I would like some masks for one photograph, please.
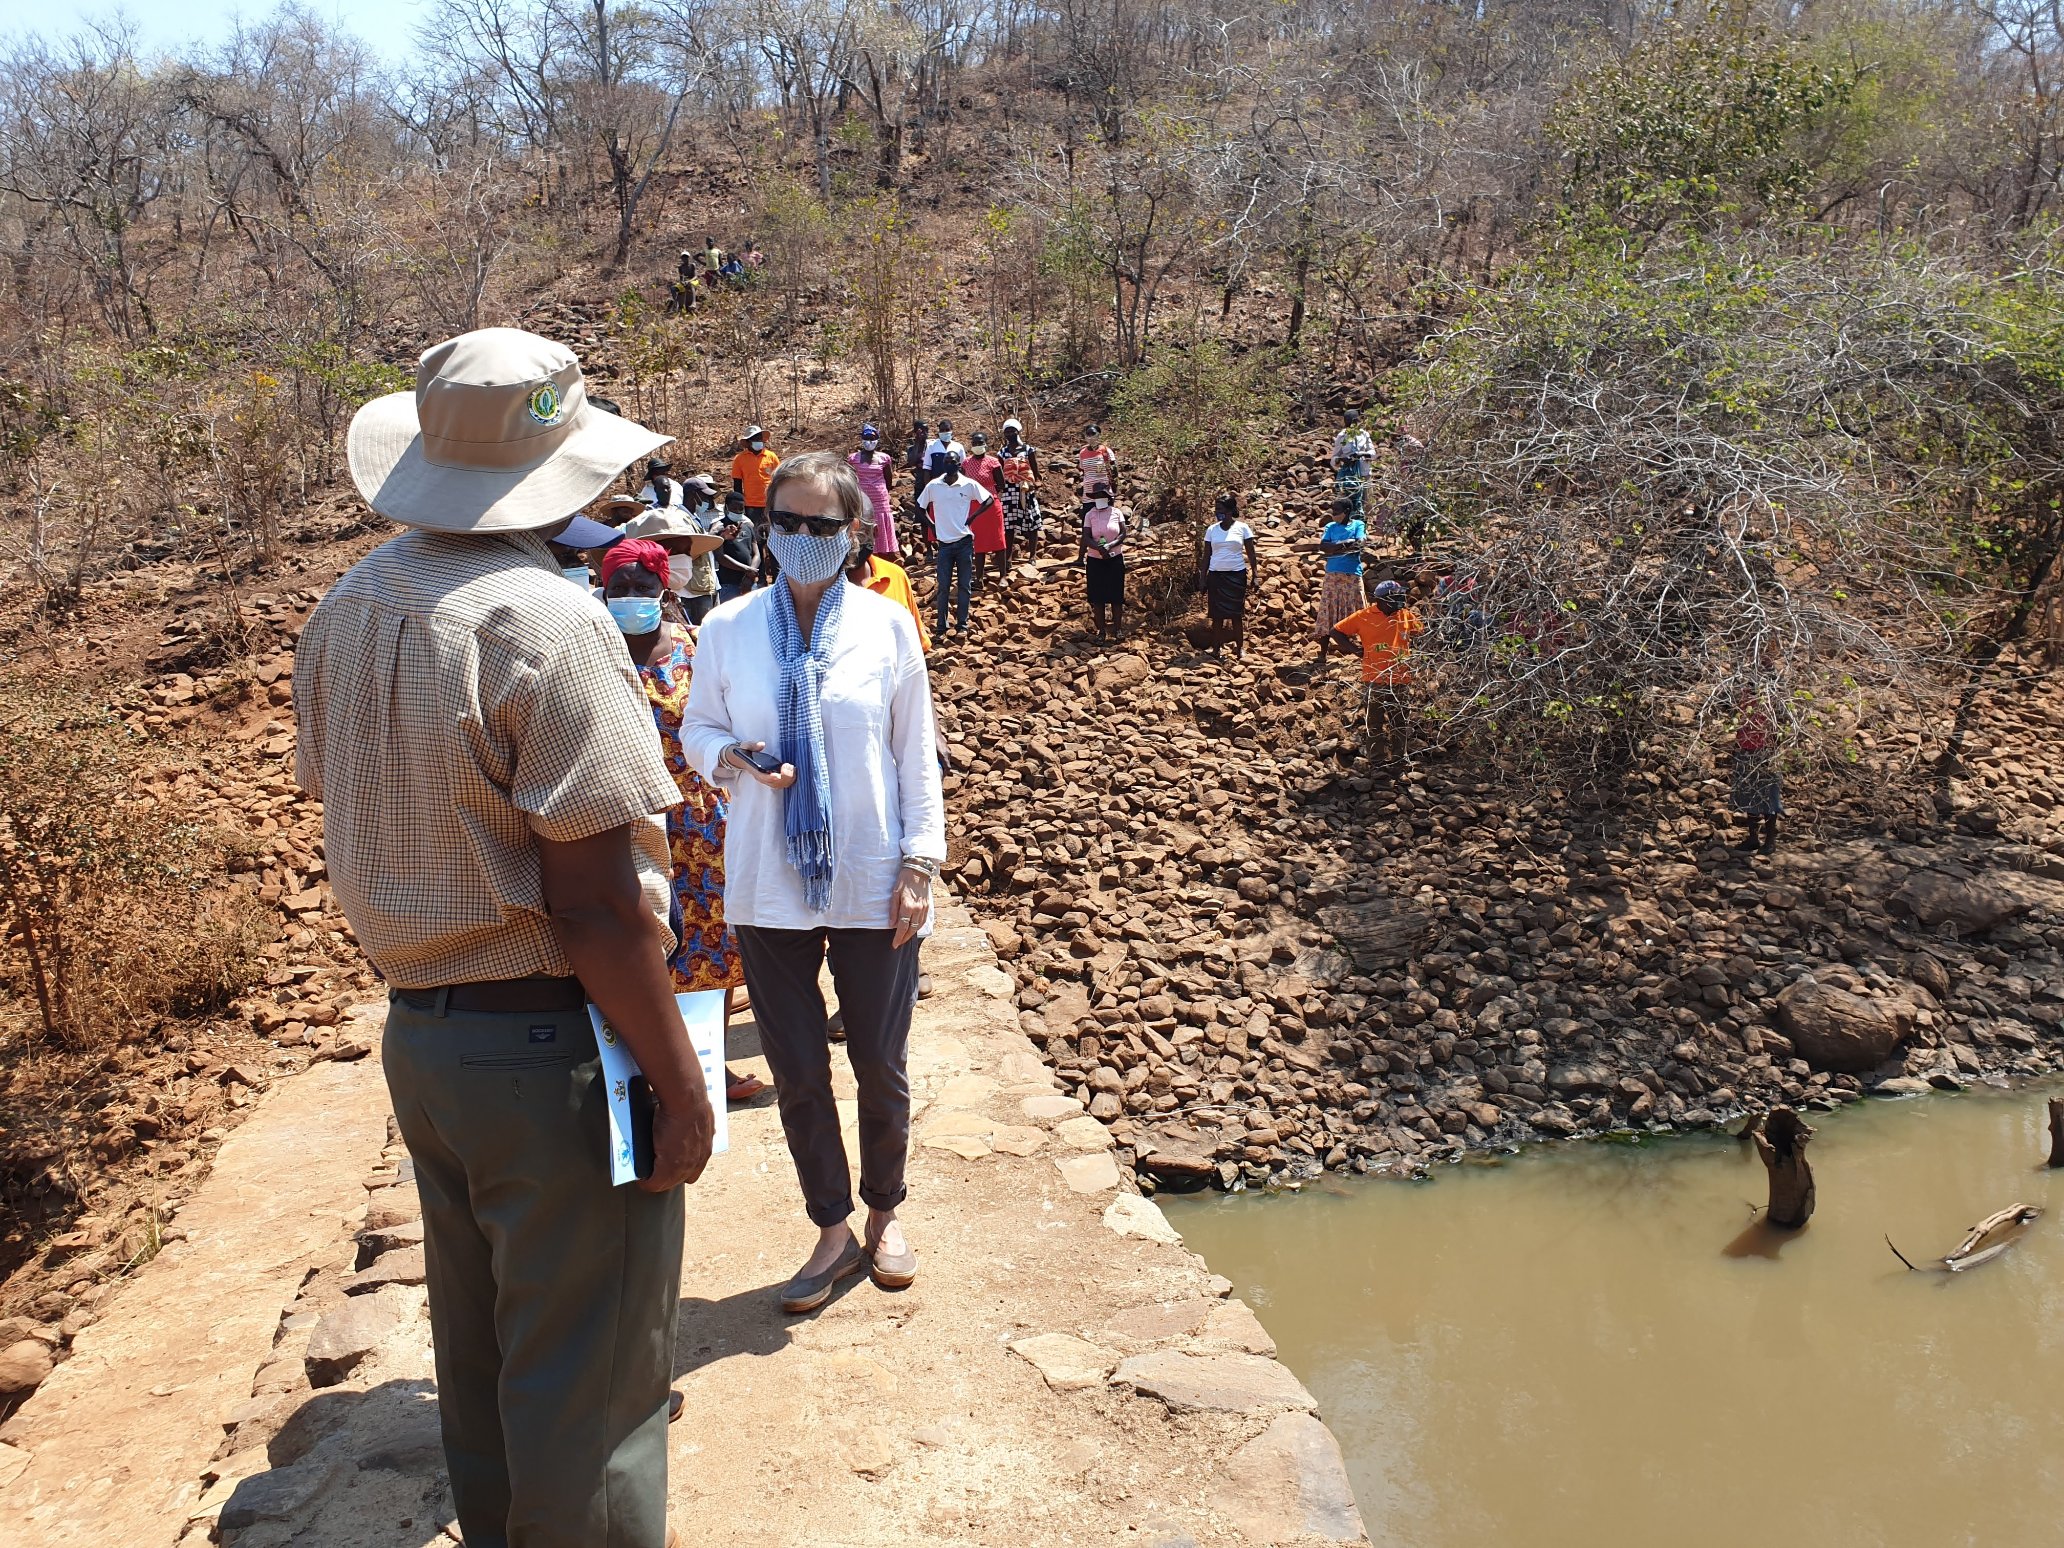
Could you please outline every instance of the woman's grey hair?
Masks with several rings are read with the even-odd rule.
[[[800,482],[832,495],[841,518],[849,522],[865,520],[872,516],[872,505],[860,487],[852,469],[841,454],[829,451],[812,451],[798,454],[781,462],[770,479],[766,495],[766,509],[771,514],[775,509],[779,493],[789,482]]]

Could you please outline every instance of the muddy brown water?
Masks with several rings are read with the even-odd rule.
[[[2064,1172],[2046,1172],[2045,1086],[1867,1103],[1811,1118],[1819,1211],[1805,1230],[1780,1239],[1745,1228],[1764,1191],[1761,1165],[1741,1142],[1712,1135],[1631,1145],[1569,1144],[1446,1170],[1428,1183],[1322,1181],[1294,1195],[1163,1198],[1170,1221],[1253,1304],[1340,1440],[1372,1541],[1381,1548],[1670,1544],[1677,1548],[1812,1544],[1841,1548],[2043,1548],[2064,1538]],[[1973,1222],[2018,1199],[2048,1211],[2006,1255],[1962,1274],[1907,1272],[1887,1249],[1886,1234],[1917,1264],[1949,1251]]]

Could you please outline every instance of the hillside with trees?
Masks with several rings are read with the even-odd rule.
[[[16,580],[0,610],[0,1038],[7,1270],[66,1232],[109,1273],[153,1249],[96,1190],[159,1143],[204,1153],[247,1053],[320,1043],[305,1005],[355,972],[284,770],[283,650],[320,588],[383,531],[348,490],[341,437],[359,403],[405,384],[428,342],[488,324],[563,336],[621,411],[677,437],[676,463],[715,466],[749,420],[798,448],[944,411],[990,428],[1014,412],[1046,447],[1101,419],[1165,560],[1230,488],[1295,552],[1323,511],[1323,451],[1345,405],[1368,413],[1391,527],[1486,601],[1480,619],[1428,654],[1423,735],[1446,759],[1423,789],[1340,776],[1340,707],[1288,663],[1311,650],[1301,579],[1272,579],[1256,662],[1214,687],[1160,672],[1191,599],[1164,585],[1145,679],[1110,678],[1059,637],[1061,578],[996,675],[949,666],[939,682],[972,765],[955,842],[960,879],[1019,973],[1027,1023],[1136,1159],[1155,1153],[1150,1121],[1210,1109],[1222,1137],[1161,1142],[1221,1181],[1702,1112],[1809,1089],[1775,1005],[1789,973],[1818,956],[1934,977],[1854,875],[1756,893],[1774,953],[1706,980],[1733,885],[1643,869],[1704,799],[1714,740],[1760,711],[1843,841],[2011,840],[2036,871],[2058,856],[2060,776],[2046,670],[2063,650],[2064,21],[2033,0],[1372,0],[843,3],[839,0],[435,0],[420,36],[381,51],[289,5],[210,47],[153,55],[112,20],[70,36],[0,38],[0,552]],[[1150,936],[1192,862],[1296,959],[1300,993],[1143,964],[1069,881],[1098,871]],[[1380,901],[1368,881],[1398,823],[1404,857],[1382,896],[1436,898],[1387,938],[1440,965],[1322,972],[1297,926]],[[1130,713],[1137,822],[1077,840],[1036,832],[1085,747]],[[1197,858],[1200,761],[1254,762],[1260,735],[1283,850]],[[676,257],[708,239],[765,256],[746,281],[676,304]],[[2057,988],[2058,933],[2013,911],[1993,974]],[[1563,954],[1619,986],[1592,1002],[1520,990],[1510,960]],[[1617,869],[1648,937],[1570,893]],[[1977,1065],[2049,1063],[2056,1018],[2028,1042],[1978,1040]],[[141,1113],[123,1094],[143,1071],[167,1094]],[[1239,1023],[1182,1007],[1246,998]]]

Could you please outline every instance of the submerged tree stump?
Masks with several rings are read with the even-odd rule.
[[[1788,1229],[1803,1227],[1811,1217],[1816,1203],[1815,1182],[1804,1152],[1813,1132],[1790,1107],[1777,1107],[1751,1133],[1768,1175],[1769,1199],[1765,1218],[1771,1225]]]
[[[2047,1104],[2048,1123],[2050,1139],[2050,1151],[2047,1165],[2052,1168],[2064,1167],[2064,1098],[2050,1098]]]

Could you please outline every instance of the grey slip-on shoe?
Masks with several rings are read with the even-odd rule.
[[[792,1314],[814,1311],[825,1303],[838,1281],[861,1272],[868,1262],[867,1256],[858,1239],[849,1238],[848,1244],[831,1266],[817,1274],[798,1274],[781,1290],[781,1309]]]

